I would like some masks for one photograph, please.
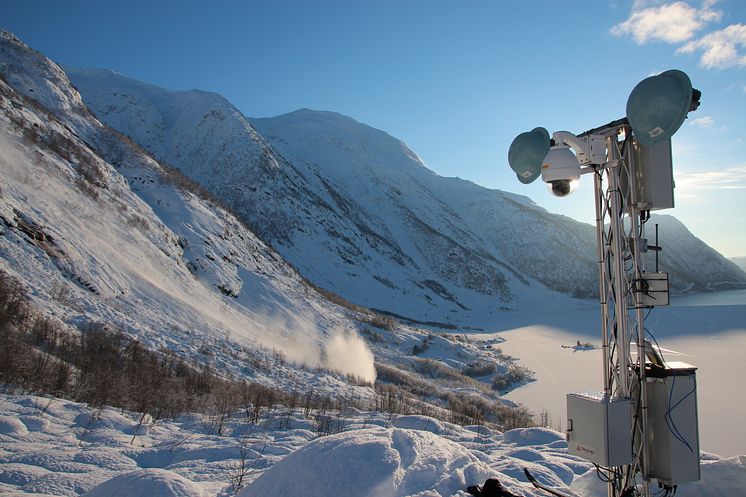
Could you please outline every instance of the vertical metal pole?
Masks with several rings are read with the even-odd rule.
[[[628,319],[626,302],[627,282],[624,267],[624,244],[622,224],[623,216],[620,185],[619,160],[616,139],[615,135],[606,138],[609,163],[607,171],[609,180],[609,200],[611,236],[610,247],[613,280],[612,285],[614,292],[614,316],[617,352],[616,371],[619,382],[617,391],[612,393],[615,397],[622,398],[630,397],[629,372],[629,346]]]
[[[640,206],[632,204],[629,209],[633,248],[632,252],[633,260],[634,280],[633,291],[637,330],[637,359],[638,363],[639,399],[637,399],[640,424],[640,452],[638,458],[639,467],[644,481],[643,496],[650,497],[650,479],[648,475],[648,420],[647,389],[645,365],[645,334],[643,304],[640,283],[642,279],[644,260],[641,253],[641,247],[642,235],[640,226]],[[629,174],[630,190],[635,191],[637,177],[634,160],[634,154],[629,154],[625,160]]]
[[[608,174],[607,170],[602,168],[594,172],[594,184],[598,265],[599,287],[599,297],[601,318],[602,340],[603,382],[603,392],[607,398],[611,398],[612,390],[612,383],[609,376],[611,367],[609,325],[609,282],[607,270],[607,255],[608,251],[606,242],[605,213],[609,210],[604,198],[603,181],[603,174]],[[607,483],[607,497],[616,497],[615,483],[610,480]]]
[[[630,382],[629,321],[627,306],[627,296],[628,286],[624,264],[625,243],[623,225],[624,210],[620,184],[620,161],[616,134],[606,136],[607,161],[606,168],[609,181],[608,192],[608,199],[610,228],[609,251],[611,266],[614,307],[613,330],[617,354],[611,361],[612,373],[616,375],[617,381],[617,388],[612,392],[613,398],[631,398]],[[628,466],[620,467],[621,472],[620,478],[609,491],[616,497],[617,487],[620,495],[624,490],[624,484],[630,480],[632,468]],[[630,431],[634,430],[634,425],[627,427]]]
[[[603,381],[603,389],[604,393],[607,397],[611,397],[611,391],[609,379],[609,350],[608,317],[607,298],[608,294],[606,270],[605,230],[604,217],[604,206],[602,178],[603,171],[594,171],[594,181],[596,224],[597,248],[599,283],[599,293],[601,317],[602,339]]]

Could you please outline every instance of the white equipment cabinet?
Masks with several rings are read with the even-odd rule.
[[[632,439],[630,430],[632,411],[632,405],[631,400],[626,398],[610,399],[601,392],[567,394],[567,410],[568,426],[567,433],[568,451],[591,462],[604,467],[619,466],[629,464],[632,460]]]
[[[696,380],[695,367],[684,363],[667,363],[664,368],[650,368],[646,371],[648,408],[648,445],[650,453],[649,476],[668,485],[677,485],[682,483],[700,480],[700,466]]]

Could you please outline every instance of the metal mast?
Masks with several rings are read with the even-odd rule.
[[[645,341],[645,309],[668,304],[668,278],[666,273],[652,272],[645,271],[643,255],[649,250],[643,228],[651,210],[673,208],[673,179],[670,137],[679,129],[688,113],[698,108],[701,92],[693,88],[687,74],[677,70],[669,70],[639,82],[628,97],[626,117],[578,135],[565,131],[550,132],[540,127],[518,135],[511,144],[507,160],[520,182],[527,184],[541,177],[554,195],[565,196],[571,194],[582,174],[593,174],[594,184],[602,343],[603,391],[568,394],[568,451],[594,463],[608,485],[608,497],[650,496],[650,480],[655,478],[667,496],[673,494],[678,484],[700,479],[699,464],[695,366],[680,364],[670,365],[660,358],[659,350]],[[654,431],[657,439],[654,445],[649,434]]]
[[[625,123],[596,130],[592,133],[604,139],[607,161],[599,166],[592,166],[586,171],[593,173],[595,198],[602,342],[604,396],[617,399],[633,399],[634,411],[631,439],[636,450],[631,465],[611,468],[608,474],[608,497],[620,497],[638,473],[643,475],[644,483],[640,489],[646,497],[650,495],[649,482],[646,478],[647,442],[646,401],[645,388],[643,307],[638,290],[638,283],[644,270],[640,247],[646,246],[639,222],[640,211],[627,194],[636,175],[630,170],[634,167],[630,154],[623,154],[627,140],[619,141],[620,134],[628,136],[629,130]],[[637,344],[636,359],[631,356],[633,344]],[[623,188],[623,177],[626,184]]]

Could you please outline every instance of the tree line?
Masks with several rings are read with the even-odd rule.
[[[244,412],[247,419],[255,423],[278,406],[303,410],[304,415],[322,420],[335,419],[348,407],[398,414],[425,414],[446,421],[464,424],[498,423],[504,428],[531,425],[531,417],[524,409],[509,407],[472,396],[449,396],[445,407],[435,409],[422,398],[432,398],[432,391],[417,395],[416,389],[391,372],[392,368],[377,363],[380,379],[389,378],[389,382],[375,384],[373,399],[334,397],[309,391],[290,392],[241,379],[223,376],[206,364],[192,365],[168,350],[151,350],[121,330],[104,323],[87,323],[75,329],[52,317],[42,315],[32,304],[22,283],[0,269],[0,388],[7,393],[15,392],[51,395],[87,404],[95,409],[107,406],[125,409],[157,419],[172,418],[189,413],[206,414],[211,432],[220,434],[225,421],[239,411]],[[322,432],[336,431],[325,427]]]

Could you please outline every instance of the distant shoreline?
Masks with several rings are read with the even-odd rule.
[[[672,306],[694,306],[717,305],[746,305],[746,289],[741,289],[737,290],[731,290],[715,292],[707,292],[692,294],[671,296],[670,300]]]

